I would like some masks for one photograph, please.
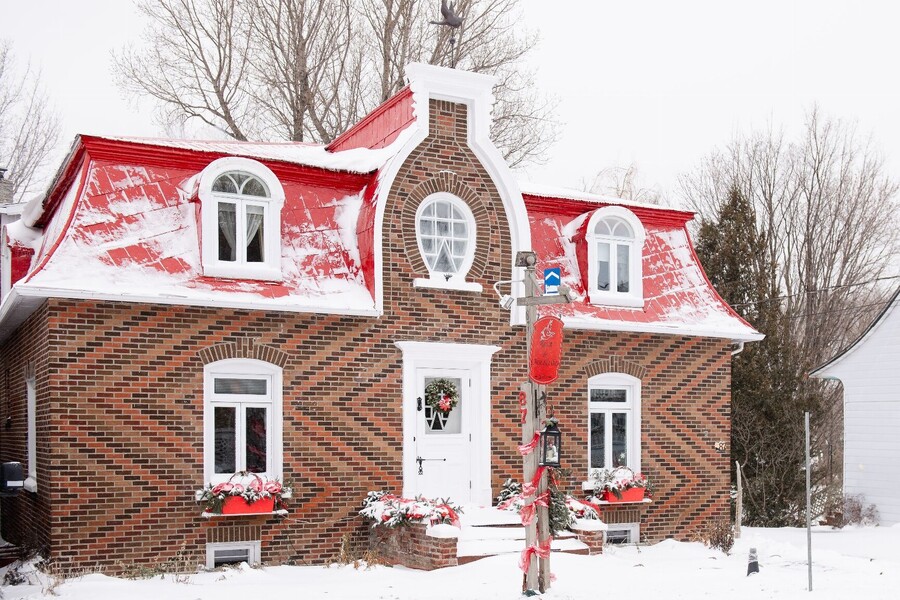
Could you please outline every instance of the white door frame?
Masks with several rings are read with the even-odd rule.
[[[471,459],[472,487],[471,502],[489,507],[492,500],[490,481],[491,455],[491,356],[502,348],[497,346],[406,341],[399,341],[394,343],[403,353],[403,392],[402,396],[403,434],[403,497],[415,496],[414,484],[417,471],[414,439],[418,414],[416,403],[417,393],[417,368],[470,368],[478,381],[473,383],[473,391],[471,401],[472,413],[472,452]]]

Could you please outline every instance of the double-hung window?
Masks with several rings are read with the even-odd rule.
[[[588,289],[590,301],[594,304],[639,307],[643,305],[642,266],[642,250],[645,233],[641,223],[632,212],[622,207],[605,207],[595,211],[588,223],[586,238],[588,246]]]
[[[588,383],[588,454],[589,476],[593,476],[603,470],[611,471],[618,467],[628,467],[636,472],[640,472],[640,380],[617,372],[593,376]]]
[[[261,163],[244,158],[230,157],[214,161],[201,174],[199,193],[201,204],[202,240],[202,260],[205,275],[211,276],[271,280],[281,280],[281,238],[280,215],[284,200],[284,191],[276,176]]]
[[[237,472],[243,471],[264,475],[268,478],[282,478],[282,442],[281,369],[275,365],[255,360],[229,359],[205,366],[205,477],[208,482],[216,483],[227,480]]]

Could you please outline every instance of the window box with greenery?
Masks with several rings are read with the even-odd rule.
[[[215,484],[209,483],[206,488],[197,493],[197,501],[205,504],[203,513],[205,517],[228,515],[287,514],[285,499],[291,497],[291,488],[283,486],[278,480],[267,480],[253,473],[237,472],[228,481]]]
[[[612,470],[601,469],[595,472],[592,477],[594,484],[594,500],[611,503],[624,502],[643,502],[647,496],[652,496],[648,479],[642,473],[636,473],[627,467],[619,467]]]

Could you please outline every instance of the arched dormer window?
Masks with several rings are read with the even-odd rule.
[[[588,246],[588,283],[587,288],[591,304],[638,307],[643,306],[642,271],[642,251],[645,234],[644,229],[639,220],[632,212],[622,207],[611,206],[599,209],[592,215],[588,223],[586,238]]]
[[[444,192],[439,192],[429,196],[422,201],[416,213],[416,236],[419,250],[431,276],[427,279],[418,279],[413,283],[418,287],[434,287],[472,291],[481,291],[481,284],[466,281],[466,277],[474,259],[476,248],[476,225],[474,217],[468,205],[457,196]]]
[[[208,276],[251,279],[281,280],[281,234],[280,217],[285,195],[280,182],[271,170],[257,161],[235,157],[227,157],[212,162],[201,174],[198,193],[201,201],[202,251],[203,273]]]

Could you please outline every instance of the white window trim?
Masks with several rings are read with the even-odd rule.
[[[628,465],[635,473],[641,472],[641,381],[635,377],[622,373],[602,373],[589,378],[587,389],[587,436],[588,480],[583,483],[583,489],[592,489],[594,484],[592,478],[594,470],[590,466],[590,450],[591,446],[590,415],[594,413],[630,412],[627,453],[629,458]],[[590,389],[626,389],[627,395],[627,400],[625,404],[617,403],[591,403],[590,398]]]
[[[630,540],[627,545],[632,545],[639,544],[640,540],[640,527],[639,523],[616,523],[612,524],[608,524],[607,529],[604,533],[604,546],[607,545],[607,539],[610,532],[623,531],[627,531],[629,535]]]
[[[242,542],[232,542],[210,543],[206,543],[206,565],[207,569],[215,569],[215,552],[218,550],[243,549],[248,550],[248,564],[253,565],[259,564],[261,559],[261,541],[246,541]]]
[[[415,231],[417,246],[421,257],[429,271],[429,278],[415,278],[413,287],[420,288],[430,288],[477,292],[483,291],[483,287],[476,282],[467,281],[466,278],[474,260],[477,242],[477,229],[475,220],[470,208],[463,200],[452,194],[445,192],[436,192],[428,196],[420,203],[415,216]],[[425,257],[419,232],[419,221],[425,208],[433,201],[447,201],[463,214],[466,220],[469,236],[469,241],[464,259],[457,273],[450,275],[432,271]]]
[[[587,287],[589,299],[592,304],[631,307],[643,307],[643,249],[646,233],[640,221],[633,212],[623,207],[615,206],[608,206],[595,210],[588,222],[585,239],[588,246],[588,278]],[[613,244],[626,244],[630,246],[629,267],[629,292],[620,292],[612,290],[601,290],[597,289],[598,267],[598,256],[597,243],[608,239]],[[634,234],[633,240],[620,240],[596,234],[595,230],[597,223],[608,217],[617,217],[628,223]]]
[[[282,369],[276,365],[253,359],[227,359],[204,365],[204,482],[209,483],[220,483],[229,479],[232,474],[216,474],[214,449],[215,435],[214,413],[213,408],[216,404],[213,386],[215,377],[232,376],[238,377],[250,375],[270,377],[271,403],[271,448],[267,448],[269,467],[267,471],[259,474],[271,479],[277,478],[283,482],[283,421],[282,394],[283,376]],[[269,407],[269,400],[258,404]],[[247,401],[244,405],[252,405],[257,403]],[[224,405],[231,405],[231,402],[223,402]]]
[[[281,211],[285,198],[285,192],[279,180],[269,168],[257,161],[240,157],[226,157],[213,161],[200,174],[198,194],[201,204],[201,254],[204,276],[282,281],[281,258]],[[218,260],[218,201],[230,199],[212,191],[212,186],[219,176],[232,171],[246,172],[260,179],[266,186],[270,194],[269,198],[259,198],[247,197],[237,203],[246,202],[265,206],[263,227],[264,233],[264,262],[254,263],[222,261]]]
[[[37,471],[36,448],[36,381],[34,377],[28,377],[26,381],[27,427],[27,475],[24,485],[24,489],[30,492],[37,492]]]

